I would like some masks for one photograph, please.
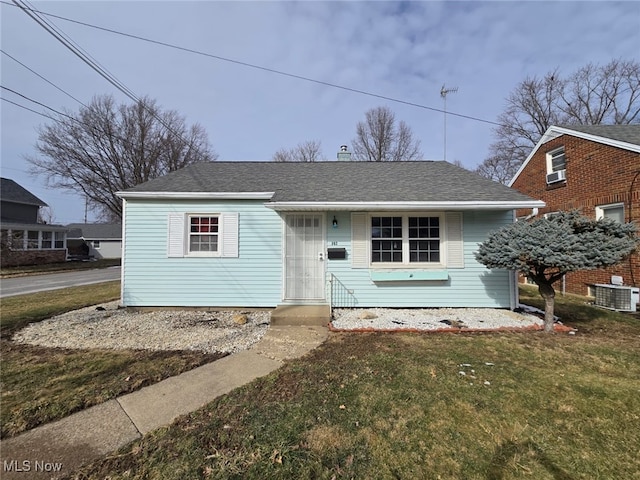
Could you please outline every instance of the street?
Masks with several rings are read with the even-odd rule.
[[[109,268],[37,275],[2,279],[0,281],[0,298],[8,297],[18,295],[65,288],[69,287],[120,280],[121,276],[121,267],[109,267]]]

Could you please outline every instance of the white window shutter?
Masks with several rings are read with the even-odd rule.
[[[185,215],[181,213],[170,213],[168,216],[168,236],[167,253],[168,257],[184,257],[185,244]]]
[[[222,248],[221,257],[228,257],[237,258],[239,255],[239,249],[238,245],[239,239],[239,217],[238,213],[221,213],[222,233]]]
[[[368,247],[367,222],[366,214],[362,213],[353,213],[351,217],[351,227],[352,231],[351,246],[351,264],[352,268],[369,268]]]
[[[460,212],[450,212],[446,214],[447,253],[447,268],[464,268],[464,253],[463,230],[463,214]]]

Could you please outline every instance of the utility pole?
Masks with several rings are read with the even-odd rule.
[[[451,93],[455,93],[458,91],[458,87],[449,88],[447,89],[444,84],[441,89],[440,94],[444,101],[444,159],[446,162],[447,140],[447,109],[446,104],[447,94]]]

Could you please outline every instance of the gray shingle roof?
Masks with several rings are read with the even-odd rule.
[[[67,237],[71,239],[82,238],[88,240],[106,240],[110,239],[117,240],[122,238],[122,224],[76,224],[78,223],[66,225],[70,230]]]
[[[640,145],[640,124],[635,124],[633,125],[577,125],[563,126],[563,128],[601,137],[624,142],[636,145]]]
[[[494,201],[514,202],[531,201],[531,198],[515,190],[443,161],[389,162],[348,162],[333,161],[310,163],[246,162],[214,162],[193,164],[175,172],[128,189],[125,193],[158,192],[276,192],[271,201],[276,202],[389,202]]]
[[[22,204],[40,206],[48,206],[45,202],[40,199],[11,179],[4,178],[0,178],[0,197],[2,201],[5,201]]]

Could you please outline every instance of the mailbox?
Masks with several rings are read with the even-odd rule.
[[[346,259],[346,249],[344,248],[328,248],[327,257],[330,260],[341,260]]]

